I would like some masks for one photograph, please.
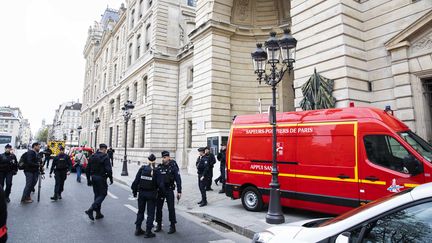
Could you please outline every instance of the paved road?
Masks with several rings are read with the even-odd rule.
[[[87,187],[85,178],[82,183],[75,182],[76,174],[71,174],[66,181],[62,200],[53,203],[49,198],[53,195],[54,179],[48,177],[42,182],[41,201],[28,204],[19,204],[24,184],[24,174],[20,170],[14,180],[11,197],[11,202],[8,207],[9,242],[130,242],[142,242],[144,238],[134,236],[135,225],[134,224],[137,201],[132,198],[129,189],[116,183],[109,187],[109,194],[103,205],[102,212],[106,218],[93,222],[83,213],[91,204],[93,196],[91,187]],[[241,236],[223,229],[183,212],[178,212],[177,233],[172,235],[165,234],[168,230],[167,212],[164,211],[164,233],[158,233],[156,238],[147,240],[156,242],[249,242],[251,241]],[[31,196],[36,200],[37,193]]]

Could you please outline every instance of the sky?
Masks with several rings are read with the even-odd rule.
[[[83,52],[87,37],[88,28],[96,21],[100,21],[102,14],[107,7],[118,9],[123,1],[117,0],[22,0],[18,1],[3,1],[1,5],[2,9],[0,20],[2,31],[0,41],[0,106],[20,107],[23,117],[30,120],[33,135],[40,127],[44,118],[48,124],[52,123],[55,111],[61,103],[71,101],[82,101],[82,92],[84,80],[85,64]]]

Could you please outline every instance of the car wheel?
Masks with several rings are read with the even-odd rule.
[[[247,210],[257,212],[262,210],[263,206],[263,202],[261,194],[257,189],[258,188],[252,187],[251,186],[244,189],[243,188],[241,199],[243,207]]]

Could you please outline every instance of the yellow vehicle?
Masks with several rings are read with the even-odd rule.
[[[55,140],[51,141],[48,141],[48,145],[51,150],[52,150],[52,155],[50,156],[57,156],[60,151],[60,149],[59,151],[60,146],[64,148],[65,146],[65,141],[61,140]]]

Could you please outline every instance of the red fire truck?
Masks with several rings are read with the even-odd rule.
[[[350,107],[346,108],[282,113],[277,114],[277,158],[282,206],[297,208],[335,214],[339,214],[377,198],[431,181],[432,167],[432,146],[415,134],[404,124],[387,111],[371,108]],[[272,129],[268,122],[268,114],[255,114],[251,115],[237,116],[231,129],[227,153],[227,172],[226,195],[234,199],[240,198],[245,209],[258,212],[269,200],[272,160]]]

